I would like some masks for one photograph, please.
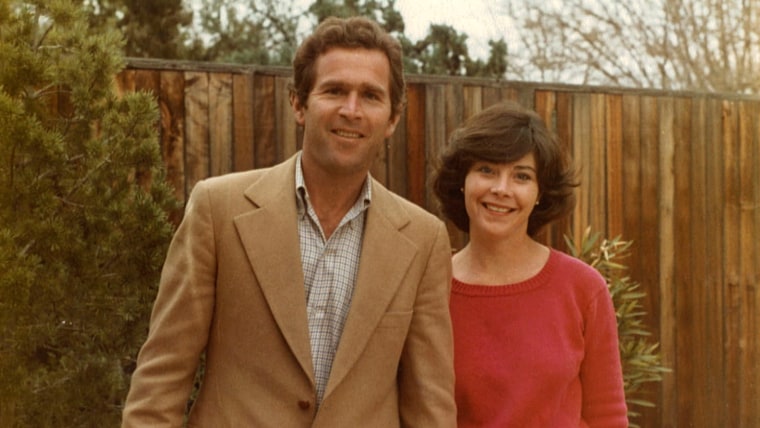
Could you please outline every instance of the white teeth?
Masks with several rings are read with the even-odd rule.
[[[506,213],[510,211],[510,209],[501,207],[494,206],[492,205],[487,204],[485,205],[488,210],[489,210],[500,213]]]
[[[339,130],[335,131],[336,134],[342,137],[351,138],[359,138],[361,135],[358,133]]]

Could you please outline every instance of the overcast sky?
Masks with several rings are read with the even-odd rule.
[[[403,16],[406,28],[405,33],[412,41],[416,41],[426,35],[431,24],[448,24],[460,32],[468,35],[468,48],[472,57],[486,59],[488,55],[488,40],[509,39],[510,22],[506,13],[501,13],[501,0],[396,0],[395,7]],[[292,13],[303,13],[314,0],[294,0]],[[197,0],[189,0],[190,7],[197,10],[201,3]],[[312,25],[303,22],[302,25]],[[240,13],[245,13],[243,8]],[[245,8],[241,3],[240,7]]]
[[[406,27],[405,33],[411,40],[416,41],[426,34],[430,24],[448,24],[460,32],[468,35],[468,47],[472,56],[485,59],[488,54],[488,40],[493,39],[508,38],[509,22],[505,16],[500,16],[499,0],[396,0],[396,9],[402,14]]]

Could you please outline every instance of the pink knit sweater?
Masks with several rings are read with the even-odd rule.
[[[453,279],[451,310],[454,332],[456,380],[456,394],[459,427],[575,428],[580,427],[628,427],[614,309],[604,280],[596,270],[574,258],[553,249],[546,265],[535,277],[523,282],[500,286],[471,285]]]

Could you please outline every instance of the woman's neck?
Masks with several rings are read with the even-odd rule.
[[[454,255],[453,261],[453,273],[455,278],[466,283],[488,285],[501,285],[512,284],[526,280],[536,275],[545,265],[550,253],[549,248],[535,241],[527,235],[507,239],[481,239],[473,235],[470,241],[461,251]]]

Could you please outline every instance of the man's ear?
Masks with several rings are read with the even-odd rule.
[[[295,119],[298,124],[302,126],[304,125],[304,112],[305,106],[301,105],[296,94],[294,92],[290,94],[290,103],[294,113]]]
[[[387,126],[385,134],[385,138],[390,138],[394,132],[396,128],[401,117],[401,113],[399,112],[389,119],[388,126]]]

